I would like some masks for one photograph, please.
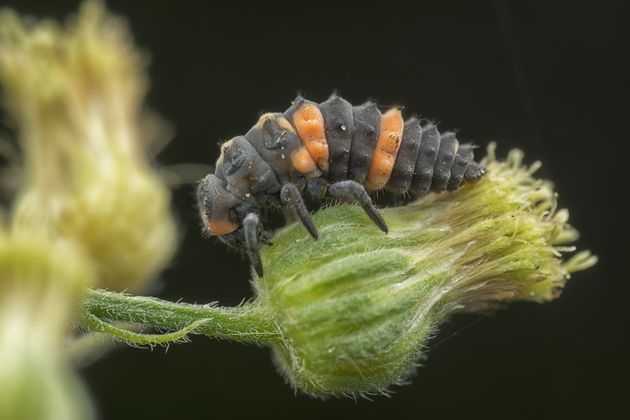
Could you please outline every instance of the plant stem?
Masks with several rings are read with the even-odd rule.
[[[247,303],[234,307],[224,307],[209,305],[197,305],[171,302],[155,298],[134,296],[102,290],[90,290],[83,304],[84,319],[95,317],[101,320],[138,323],[157,330],[183,330],[187,332],[205,335],[212,338],[227,339],[244,343],[265,344],[280,342],[280,334],[272,319],[261,306],[254,303]],[[90,330],[96,328],[96,323],[84,322],[83,326]],[[125,340],[129,337],[119,337]]]

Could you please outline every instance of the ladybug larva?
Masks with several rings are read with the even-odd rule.
[[[474,161],[472,144],[460,144],[452,132],[440,133],[434,123],[422,124],[414,117],[404,122],[400,108],[392,108],[382,114],[373,101],[355,107],[339,96],[334,95],[320,105],[299,96],[285,113],[267,113],[243,136],[237,136],[223,144],[214,172],[202,179],[197,188],[198,205],[204,229],[209,235],[216,236],[230,246],[244,249],[258,275],[264,275],[258,247],[270,237],[261,224],[261,211],[266,207],[276,205],[287,209],[296,216],[314,239],[318,239],[318,231],[306,206],[302,195],[317,199],[330,198],[359,204],[378,228],[387,233],[387,225],[373,203],[369,193],[384,190],[414,198],[431,192],[454,191],[465,182],[479,179],[485,172],[484,167]]]

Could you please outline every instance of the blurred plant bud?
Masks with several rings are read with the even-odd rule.
[[[10,11],[0,14],[0,83],[4,91],[4,102],[18,129],[24,164],[22,175],[24,184],[14,206],[13,221],[14,225],[39,226],[55,235],[76,241],[96,264],[98,287],[120,290],[139,290],[170,261],[176,244],[176,229],[170,208],[170,192],[148,159],[147,152],[153,142],[159,140],[160,122],[144,109],[143,102],[147,85],[145,74],[145,59],[136,51],[124,22],[107,14],[100,2],[87,1],[78,15],[63,26],[47,21],[36,22],[21,19]]]

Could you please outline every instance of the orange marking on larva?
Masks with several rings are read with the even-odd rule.
[[[371,172],[372,172],[377,176],[384,177],[388,177],[390,173],[395,162],[394,157],[388,154],[380,152],[379,159],[373,160],[371,168]]]
[[[318,167],[324,171],[328,171],[328,160],[329,154],[327,141],[325,133],[325,128],[323,115],[317,106],[313,104],[305,103],[298,108],[293,114],[293,122],[300,138],[315,162],[316,162]]]
[[[228,220],[214,220],[209,220],[207,226],[211,234],[217,236],[222,236],[234,232],[240,226]]]
[[[367,189],[371,191],[379,190],[385,187],[391,175],[402,140],[404,123],[401,110],[394,108],[389,110],[381,116],[380,132],[376,147],[373,156],[371,165],[368,174],[366,184]]]
[[[295,170],[304,175],[307,175],[317,171],[317,166],[311,155],[306,147],[300,147],[291,154],[291,161]]]

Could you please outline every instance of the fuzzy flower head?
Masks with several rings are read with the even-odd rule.
[[[15,205],[13,217],[16,224],[37,224],[53,233],[80,242],[89,256],[98,262],[98,286],[116,289],[138,289],[167,263],[173,253],[175,242],[175,228],[169,207],[169,190],[155,172],[147,157],[147,149],[156,139],[159,127],[158,120],[149,116],[142,104],[147,86],[144,72],[145,59],[135,50],[124,22],[107,14],[99,2],[87,1],[76,18],[63,25],[47,21],[35,23],[21,19],[11,12],[0,13],[0,82],[4,91],[4,103],[17,127],[24,157],[23,187]]]
[[[422,358],[427,341],[441,323],[454,313],[483,311],[516,300],[544,302],[557,297],[571,273],[595,265],[596,259],[585,251],[566,260],[562,253],[575,250],[569,244],[577,239],[577,231],[568,224],[568,210],[556,210],[556,196],[550,182],[532,177],[539,164],[523,167],[521,151],[511,151],[506,161],[497,161],[491,148],[485,162],[489,173],[481,180],[450,194],[432,194],[406,206],[383,209],[391,233],[386,235],[374,228],[360,209],[353,206],[331,207],[316,214],[315,219],[321,230],[320,240],[312,241],[298,225],[289,226],[274,236],[274,245],[264,250],[265,277],[256,279],[257,300],[273,317],[282,337],[280,344],[272,345],[279,368],[294,387],[315,396],[385,393],[390,386],[404,381]]]

